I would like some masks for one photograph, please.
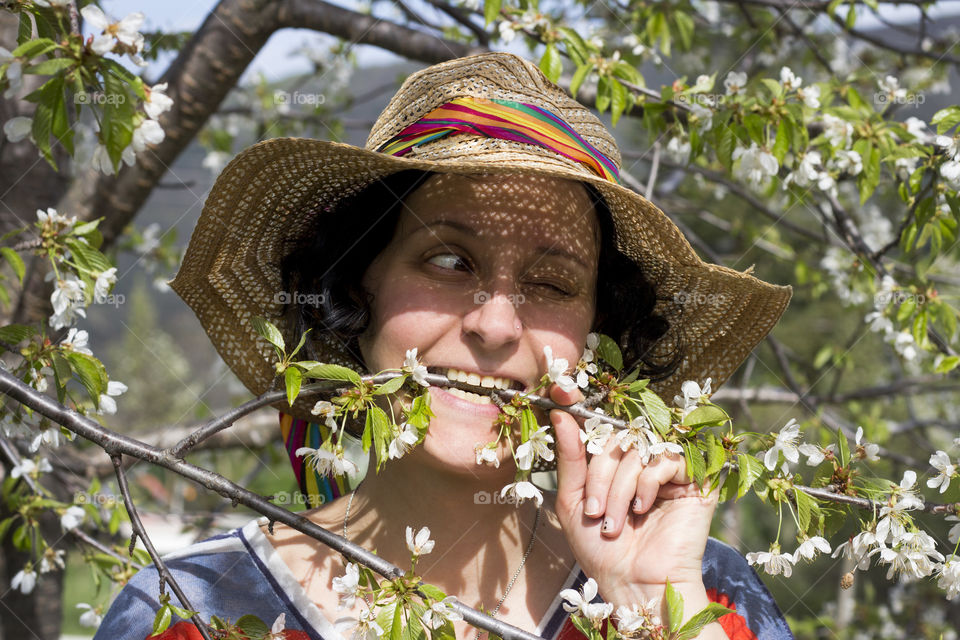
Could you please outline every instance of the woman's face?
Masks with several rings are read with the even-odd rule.
[[[420,360],[433,373],[448,374],[451,370],[503,379],[532,389],[547,369],[543,346],[550,345],[555,358],[565,358],[573,367],[580,357],[594,318],[599,231],[595,210],[582,184],[558,178],[507,175],[478,177],[437,174],[406,198],[393,239],[366,271],[362,284],[372,296],[370,325],[359,342],[370,371],[401,367],[407,350],[416,346]],[[491,441],[497,436],[492,424],[499,411],[496,406],[431,387],[431,407],[435,415],[423,446],[413,454],[477,472],[474,445]],[[509,454],[502,448],[501,459]]]

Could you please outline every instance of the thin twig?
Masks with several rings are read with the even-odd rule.
[[[114,466],[119,487],[133,530],[130,545],[131,555],[138,538],[142,541],[154,563],[160,579],[160,594],[164,593],[164,584],[168,584],[180,602],[181,606],[191,611],[195,611],[178,583],[174,578],[154,546],[142,523],[129,491],[125,472],[122,465],[122,455],[113,453],[110,456]],[[212,640],[206,624],[202,619],[198,611],[190,619],[205,640]]]

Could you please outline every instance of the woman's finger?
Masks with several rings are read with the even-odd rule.
[[[586,483],[584,494],[584,515],[595,518],[605,514],[608,509],[607,502],[611,487],[621,462],[624,452],[617,446],[615,438],[610,438],[604,448],[603,453],[593,456],[588,464]]]
[[[619,462],[612,480],[608,485],[605,501],[604,517],[601,527],[602,534],[608,537],[616,537],[620,535],[636,496],[637,484],[638,477],[644,468],[643,462],[635,449],[631,449],[624,453],[614,444],[615,451],[620,452]],[[588,477],[588,496],[590,490]]]
[[[652,458],[636,479],[636,499],[632,507],[633,512],[637,514],[647,513],[660,493],[663,486],[671,483],[682,486],[689,486],[696,487],[689,480],[686,473],[686,467],[684,458],[673,453],[667,453]]]
[[[572,415],[562,410],[554,409],[549,412],[549,418],[554,428],[556,439],[556,449],[558,484],[557,496],[559,504],[574,508],[582,502],[587,478],[587,462],[585,445],[580,438],[580,425]],[[552,385],[549,396],[555,403],[568,405],[579,401],[583,398],[578,389],[574,392],[564,392],[556,385]]]

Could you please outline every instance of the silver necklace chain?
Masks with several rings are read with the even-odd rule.
[[[536,536],[541,516],[541,505],[538,504],[534,524],[529,541],[524,554],[517,568],[498,603],[489,615],[495,617],[504,602],[519,576],[532,550],[536,540]],[[347,538],[349,516],[352,504],[356,491],[350,493],[346,507],[342,531],[342,537]],[[479,640],[482,631],[478,631],[475,640]]]

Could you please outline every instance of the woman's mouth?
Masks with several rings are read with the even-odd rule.
[[[488,389],[507,389],[522,390],[526,387],[522,382],[508,377],[485,375],[449,367],[432,366],[428,368],[428,372],[444,375],[451,381],[456,381]],[[437,390],[448,396],[477,405],[494,405],[489,394],[484,395],[451,387]],[[493,412],[500,411],[495,405],[488,408]]]

